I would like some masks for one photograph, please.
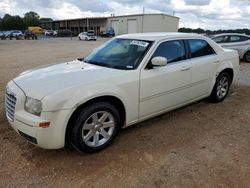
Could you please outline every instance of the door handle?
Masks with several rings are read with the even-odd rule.
[[[187,71],[191,69],[191,67],[187,67],[185,66],[180,69],[182,71]]]

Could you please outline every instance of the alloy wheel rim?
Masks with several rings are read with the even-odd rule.
[[[225,76],[226,77],[222,77],[219,81],[218,85],[217,86],[217,95],[219,99],[220,99],[224,98],[227,94],[229,86],[229,81],[227,77]]]
[[[83,142],[87,145],[91,147],[98,147],[104,144],[109,141],[113,134],[115,126],[115,123],[114,118],[112,114],[106,111],[98,111],[89,116],[89,118],[84,122],[82,130],[82,136]]]

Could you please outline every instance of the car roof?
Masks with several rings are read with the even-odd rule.
[[[249,35],[238,33],[224,33],[222,34],[213,35],[215,36],[212,38],[216,37],[230,35],[243,36],[245,36],[250,37]]]
[[[141,33],[131,34],[121,35],[115,38],[125,38],[132,39],[143,40],[154,41],[158,41],[163,39],[180,38],[196,38],[207,39],[207,37],[197,34],[190,33],[186,33],[170,32],[154,32],[150,33]]]

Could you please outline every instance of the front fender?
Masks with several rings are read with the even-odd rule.
[[[64,110],[71,109],[73,114],[76,108],[90,100],[99,97],[108,96],[112,96],[118,98],[123,104],[125,108],[126,116],[126,122],[128,123],[138,119],[139,107],[139,80],[135,81],[137,82],[126,83],[120,85],[103,83],[99,83],[92,85],[86,85],[82,87],[80,86],[69,89],[55,93],[51,95],[47,96],[42,100],[43,104],[43,112],[52,112],[60,110]]]
[[[56,111],[65,109],[69,109],[76,108],[79,106],[92,99],[103,96],[112,96],[116,97],[121,100],[125,105],[126,103],[126,94],[116,86],[109,86],[102,84],[97,84],[94,86],[88,86],[82,87],[72,88],[47,96],[43,99],[43,111]]]

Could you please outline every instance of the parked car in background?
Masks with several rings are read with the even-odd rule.
[[[114,37],[115,36],[115,32],[113,28],[114,27],[108,27],[107,26],[106,31],[103,32],[99,35],[102,37]]]
[[[12,31],[3,31],[4,34],[6,38],[9,38]]]
[[[72,36],[72,32],[69,30],[55,30],[53,34],[54,36],[59,37],[71,37]]]
[[[53,30],[45,30],[44,35],[49,36],[53,36],[54,32]]]
[[[97,40],[97,36],[96,36],[94,31],[92,30],[91,30],[87,32],[83,32],[78,35],[79,40],[89,40],[87,41],[91,40],[95,40],[96,41]]]
[[[29,39],[37,40],[38,39],[37,35],[29,30],[26,30],[24,33],[24,39],[28,40],[26,39],[30,40]]]
[[[5,40],[6,38],[5,33],[4,32],[0,32],[0,38],[1,40]]]
[[[11,31],[9,35],[10,40],[14,38],[18,40],[23,39],[24,35],[22,31],[18,30],[13,30],[15,31]]]
[[[32,32],[32,33],[39,34],[43,34],[44,32],[44,31],[41,27],[35,26],[31,26],[27,28],[29,29],[28,30]]]
[[[223,47],[225,48],[237,50],[241,59],[245,61],[250,62],[250,36],[242,34],[229,33],[227,34],[223,34],[215,35],[212,39]]]

